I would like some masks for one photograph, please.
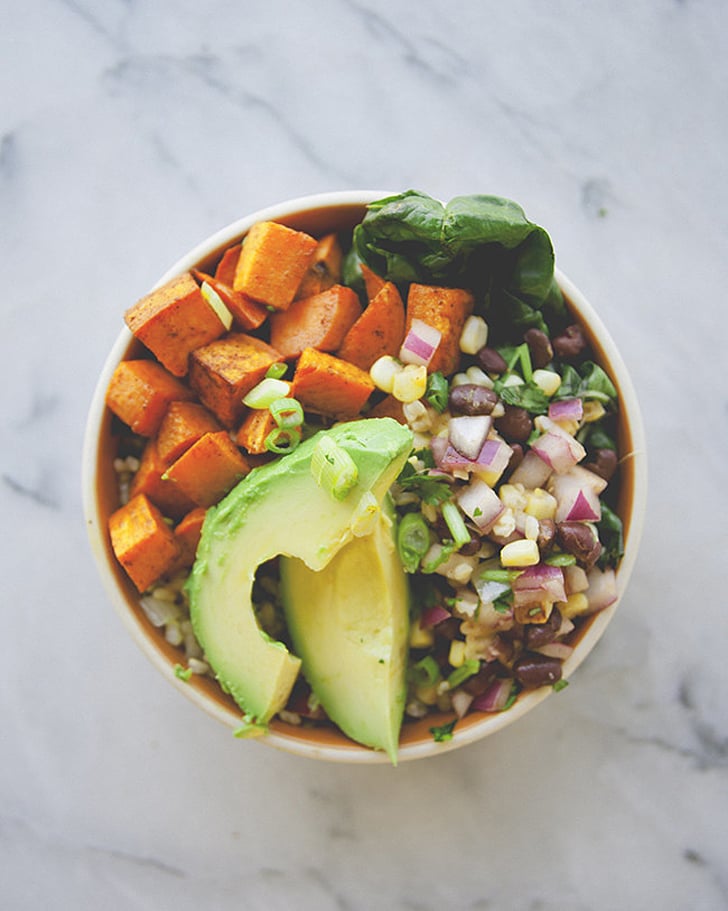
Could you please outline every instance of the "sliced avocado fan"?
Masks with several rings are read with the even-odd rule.
[[[322,431],[300,444],[293,452],[253,470],[217,505],[207,512],[195,563],[187,584],[193,630],[223,690],[228,691],[249,719],[263,726],[286,704],[302,663],[282,642],[271,639],[258,625],[251,597],[256,571],[261,564],[277,556],[295,557],[315,573],[322,570],[353,537],[366,503],[368,509],[373,501],[379,506],[404,465],[412,446],[412,432],[389,417],[353,421]],[[347,454],[357,468],[347,490],[334,494],[315,478],[310,464],[323,435]]]

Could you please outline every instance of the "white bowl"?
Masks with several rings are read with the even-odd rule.
[[[147,619],[139,604],[139,595],[113,555],[107,532],[108,517],[118,506],[118,482],[113,466],[116,441],[111,434],[111,415],[105,404],[105,392],[117,363],[142,349],[124,326],[110,352],[100,376],[89,411],[84,444],[82,472],[85,517],[92,550],[110,598],[137,644],[168,681],[190,700],[233,730],[240,726],[241,711],[212,679],[195,675],[189,682],[180,681],[174,673],[181,655]],[[646,505],[646,458],[643,425],[635,392],[624,362],[600,318],[578,289],[558,269],[555,274],[568,306],[586,332],[599,361],[611,377],[619,393],[620,491],[618,509],[624,525],[625,552],[617,572],[618,591],[621,599],[636,559]],[[240,240],[257,221],[274,220],[315,235],[349,229],[363,217],[367,203],[391,194],[381,191],[345,191],[297,198],[253,213],[225,227],[193,248],[162,276],[155,287],[192,268],[209,269],[225,249]],[[550,695],[551,686],[523,692],[511,708],[502,713],[469,715],[457,723],[451,740],[435,743],[429,729],[454,717],[443,715],[404,723],[398,761],[434,756],[479,740],[515,722]],[[303,728],[275,720],[261,742],[302,756],[351,763],[388,763],[387,755],[359,746],[329,727]],[[574,652],[564,663],[564,678],[568,678],[593,649],[615,614],[619,601],[586,620]]]

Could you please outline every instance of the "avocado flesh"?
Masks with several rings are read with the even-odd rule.
[[[409,603],[407,582],[395,544],[392,509],[387,516],[382,512],[372,533],[347,543],[321,571],[312,571],[299,559],[283,558],[280,565],[282,595],[286,619],[295,652],[302,659],[302,671],[327,714],[350,738],[364,745],[385,751],[395,765],[406,694],[406,673]]]
[[[408,457],[412,443],[412,433],[391,418],[359,420],[321,431],[350,454],[358,469],[358,482],[341,502],[316,483],[311,471],[311,456],[320,433],[300,444],[292,453],[251,471],[219,504],[207,511],[195,563],[187,585],[193,630],[221,686],[249,717],[263,725],[285,705],[300,668],[301,660],[259,628],[250,596],[258,565],[280,555],[297,557],[313,570],[321,570],[353,536],[352,528],[362,496],[370,492],[380,504]]]

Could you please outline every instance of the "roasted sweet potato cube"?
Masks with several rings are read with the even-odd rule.
[[[251,409],[245,417],[235,436],[235,442],[250,454],[255,455],[261,455],[266,453],[265,440],[277,425],[270,411],[266,409]]]
[[[373,301],[386,282],[385,279],[380,277],[370,268],[366,264],[362,262],[360,268],[364,282],[369,302]]]
[[[304,409],[312,412],[339,418],[353,417],[358,414],[375,388],[374,384],[367,372],[330,354],[308,347],[302,353],[298,361],[292,384],[291,394],[299,400]]]
[[[172,531],[158,508],[143,494],[139,494],[109,516],[109,531],[113,550],[118,560],[140,592],[146,591],[153,583],[172,569],[179,554],[179,546]]]
[[[404,337],[405,315],[404,305],[397,288],[392,282],[386,282],[353,325],[345,336],[337,353],[339,357],[365,370],[369,370],[374,362],[380,357],[387,355],[394,357],[398,355]]]
[[[229,285],[217,279],[194,269],[193,274],[200,283],[206,282],[218,296],[230,313],[237,328],[244,330],[250,330],[259,328],[270,314],[267,308],[241,292],[235,290]]]
[[[171,402],[188,400],[194,397],[191,390],[168,372],[157,362],[149,360],[127,360],[119,363],[113,374],[106,393],[106,403],[112,412],[116,415],[136,433],[143,436],[151,436],[155,434]]]
[[[333,352],[340,346],[346,334],[363,312],[357,294],[350,288],[339,284],[312,296],[295,300],[287,310],[273,314],[270,321],[271,331],[270,337],[271,345],[286,358],[297,358],[307,346],[323,351]]]
[[[174,536],[178,545],[179,555],[175,564],[175,570],[191,567],[195,561],[196,551],[198,546],[206,513],[205,507],[196,507],[183,517],[174,530]]]
[[[233,287],[234,283],[235,273],[241,250],[241,244],[237,244],[225,250],[225,251],[215,270],[214,277],[229,287]]]
[[[167,466],[173,462],[205,433],[221,431],[222,427],[212,414],[201,404],[186,401],[171,403],[160,425],[157,435],[157,449],[160,461]]]
[[[271,221],[264,221],[254,225],[246,236],[236,268],[233,288],[266,305],[278,310],[286,310],[291,303],[315,254],[317,242],[310,235]]]
[[[375,418],[380,417],[390,417],[407,426],[407,420],[404,414],[403,403],[391,395],[387,395],[367,412],[367,417]]]
[[[280,353],[264,342],[252,336],[241,333],[232,333],[224,338],[196,350],[191,357],[190,382],[202,402],[227,429],[233,429],[239,424],[245,411],[242,399],[264,376],[272,365],[283,360]]]
[[[173,482],[196,504],[203,507],[208,507],[216,503],[240,480],[249,472],[250,467],[226,431],[204,435],[167,469],[166,477]]]
[[[168,464],[160,458],[157,438],[151,438],[147,443],[141,456],[139,468],[132,479],[130,486],[130,497],[140,494],[144,494],[156,505],[165,516],[177,520],[196,505],[184,492],[169,480],[164,477]]]
[[[335,284],[341,283],[343,252],[336,234],[328,234],[319,240],[311,263],[296,293],[296,298],[305,298],[326,290]]]
[[[221,336],[227,330],[214,310],[201,294],[199,286],[190,272],[185,272],[139,300],[125,315],[125,321],[132,332],[174,376],[181,377],[187,375],[189,355],[193,350]]]
[[[434,286],[411,283],[408,293],[407,301],[405,334],[409,331],[413,319],[417,318],[441,332],[441,341],[428,366],[428,373],[442,371],[446,376],[457,371],[460,359],[459,343],[465,320],[472,311],[474,303],[474,298],[469,290]]]

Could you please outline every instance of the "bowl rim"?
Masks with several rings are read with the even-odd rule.
[[[90,547],[104,587],[117,613],[139,648],[167,680],[203,711],[234,730],[240,725],[240,713],[207,696],[204,692],[177,678],[172,664],[153,644],[148,630],[131,611],[111,566],[106,536],[106,518],[99,503],[97,470],[102,429],[106,412],[105,392],[114,369],[134,340],[131,333],[124,324],[103,364],[92,395],[85,426],[81,462],[82,505]],[[644,526],[647,498],[647,467],[645,431],[637,396],[625,362],[603,321],[578,287],[557,266],[553,272],[559,285],[594,337],[598,337],[600,348],[619,391],[621,407],[629,427],[632,449],[622,457],[631,460],[632,492],[628,529],[625,535],[625,552],[617,572],[618,601],[594,616],[573,655],[564,663],[564,679],[568,679],[597,644],[619,605],[633,571]],[[359,207],[394,194],[390,191],[370,190],[343,190],[302,196],[262,208],[238,219],[210,234],[172,264],[149,290],[154,290],[181,272],[185,272],[246,233],[255,222],[304,215],[308,211],[347,207]],[[553,692],[552,687],[543,687],[521,696],[508,711],[483,717],[455,731],[451,740],[437,743],[431,738],[400,744],[397,763],[440,755],[482,739],[510,725],[537,706]],[[265,744],[298,756],[352,764],[391,764],[387,755],[344,739],[334,745],[316,743],[274,722],[267,733],[256,739]]]

